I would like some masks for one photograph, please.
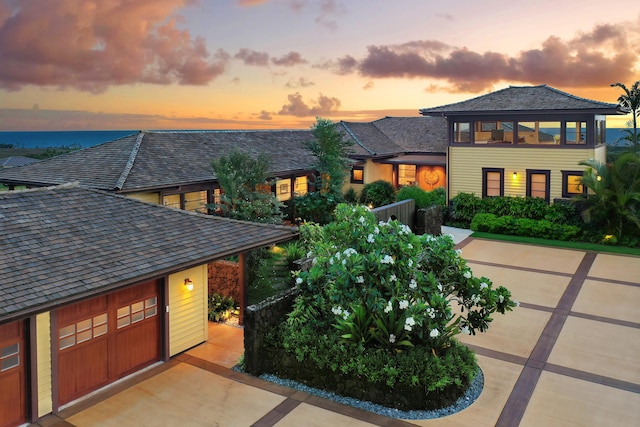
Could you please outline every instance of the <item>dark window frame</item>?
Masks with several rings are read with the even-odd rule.
[[[354,184],[364,184],[364,166],[353,166],[350,172],[350,182]],[[354,178],[354,171],[356,170],[361,171],[362,175],[362,179],[358,179],[360,180]]]
[[[545,175],[545,195],[544,200],[548,203],[550,203],[550,180],[551,170],[527,169],[526,172],[526,196],[531,198],[531,191],[532,179],[533,175]]]
[[[568,176],[575,176],[584,177],[584,171],[574,170],[562,170],[562,198],[571,198],[581,193],[568,193]],[[587,195],[587,187],[582,184],[582,195]]]
[[[487,196],[487,174],[491,172],[498,172],[500,175],[500,192],[499,196],[504,196],[505,183],[504,178],[504,168],[482,168],[482,198],[489,197],[496,197],[494,196]]]

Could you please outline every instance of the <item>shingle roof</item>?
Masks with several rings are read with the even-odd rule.
[[[142,132],[92,147],[52,158],[25,168],[0,170],[0,181],[44,185],[57,185],[76,181],[82,186],[111,191],[115,190],[132,191],[216,180],[210,165],[211,160],[227,154],[236,149],[252,154],[265,153],[270,159],[274,175],[303,170],[311,170],[314,158],[302,144],[314,137],[309,130],[280,130],[276,131],[172,131]]]
[[[348,138],[352,139],[355,143],[353,147],[353,156],[365,156],[370,157],[392,155],[404,152],[403,148],[395,143],[371,122],[348,122],[340,121],[337,125],[339,130],[345,133]]]
[[[13,156],[0,159],[0,168],[7,167],[14,167],[21,166],[38,162],[40,160],[32,158],[23,156]]]
[[[159,205],[146,203],[110,193],[67,185],[58,187],[0,193],[0,321],[50,308],[58,304],[198,265],[244,251],[290,239],[298,232],[295,228],[237,221],[178,210]]]
[[[372,122],[375,127],[376,127],[398,146],[402,147],[404,151],[409,152],[434,153],[446,153],[447,149],[447,124],[445,119],[441,117],[386,117]]]
[[[591,100],[575,96],[546,85],[536,86],[513,86],[461,102],[430,108],[419,109],[422,115],[434,115],[464,113],[495,112],[516,112],[565,111],[583,111],[595,112],[599,114],[618,114],[618,105],[614,104]]]

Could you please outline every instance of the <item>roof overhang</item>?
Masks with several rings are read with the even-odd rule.
[[[401,155],[396,157],[378,160],[375,160],[376,163],[391,164],[410,164],[420,166],[446,166],[446,155],[433,155],[411,154],[407,154],[405,155]]]

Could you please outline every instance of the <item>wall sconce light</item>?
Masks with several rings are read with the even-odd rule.
[[[513,176],[514,181],[516,178],[517,180],[517,172],[514,171],[512,176]]]
[[[601,181],[602,179],[603,178],[599,175],[597,175],[597,181]]]
[[[188,291],[193,291],[194,287],[194,283],[188,278],[186,279],[185,280],[184,285]]]

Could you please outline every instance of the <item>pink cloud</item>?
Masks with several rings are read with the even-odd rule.
[[[243,61],[245,65],[258,66],[267,66],[269,59],[269,54],[265,52],[260,52],[245,48],[241,48],[234,56],[234,58],[239,59]]]
[[[288,103],[282,106],[281,110],[277,113],[280,115],[289,115],[301,117],[327,115],[338,111],[341,104],[340,100],[334,97],[328,97],[320,94],[318,98],[314,103],[314,106],[309,106],[304,102],[300,93],[296,93],[288,95]]]
[[[219,50],[212,54],[207,49],[205,41],[180,28],[175,12],[190,4],[191,0],[71,0],[50,1],[22,0],[0,6],[0,55],[3,59],[0,69],[0,87],[15,91],[28,84],[47,86],[68,87],[94,92],[104,91],[111,85],[131,84],[136,83],[201,85],[206,84],[223,73],[230,58],[226,52]]]
[[[523,50],[514,56],[492,51],[475,52],[468,49],[451,46],[436,40],[411,41],[400,45],[386,45],[368,46],[366,55],[361,60],[349,55],[315,67],[331,69],[338,74],[358,73],[367,78],[434,78],[448,82],[454,91],[477,92],[489,89],[495,84],[502,81],[534,83],[547,83],[553,85],[569,87],[585,87],[608,86],[612,81],[631,81],[639,73],[635,66],[640,56],[627,46],[636,46],[640,32],[634,25],[597,25],[592,30],[579,34],[571,40],[564,40],[554,36],[547,38],[538,49]]]
[[[300,53],[292,51],[278,58],[274,58],[271,60],[274,65],[290,67],[295,65],[304,64],[309,62],[302,58]]]

